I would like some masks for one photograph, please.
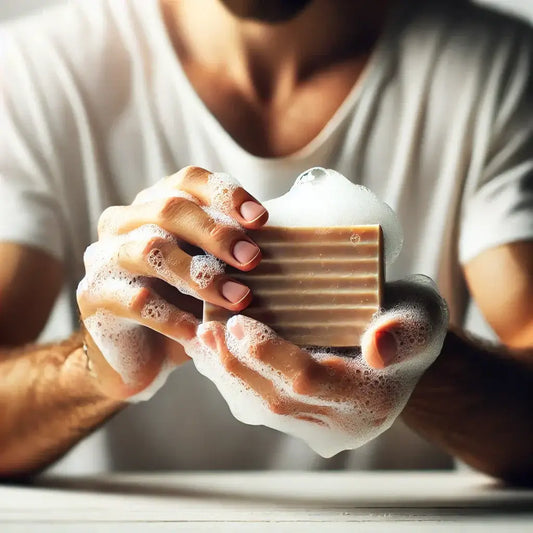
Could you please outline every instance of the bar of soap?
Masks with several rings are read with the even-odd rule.
[[[268,325],[284,338],[296,344],[339,347],[358,346],[361,336],[373,315],[380,308],[383,291],[383,270],[381,229],[379,225],[323,228],[288,228],[268,227],[252,232],[251,236],[262,250],[263,259],[258,267],[246,273],[233,269],[228,274],[250,287],[253,295],[253,302],[241,313]],[[206,303],[204,307],[204,321],[216,320],[226,322],[233,313],[223,308]]]
[[[393,211],[366,188],[354,184],[337,172],[316,167],[302,174],[288,193],[281,197],[264,203],[269,212],[269,222],[264,228],[249,233],[262,250],[263,260],[253,271],[244,272],[231,268],[226,272],[252,289],[253,301],[242,313],[271,327],[279,335],[295,344],[337,347],[359,346],[361,336],[371,319],[381,306],[386,262],[391,262],[398,255],[402,242],[401,228]],[[225,322],[235,313],[205,302],[203,322],[214,320]]]

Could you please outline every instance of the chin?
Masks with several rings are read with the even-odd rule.
[[[259,22],[273,24],[288,22],[293,19],[307,7],[313,0],[220,0],[223,5],[235,16],[242,19]]]

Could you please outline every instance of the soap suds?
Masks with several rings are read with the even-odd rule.
[[[380,224],[384,235],[384,252],[386,263],[391,264],[399,255],[403,242],[403,233],[397,217],[392,209],[367,188],[353,183],[335,170],[316,167],[308,170],[299,176],[290,190],[282,196],[262,203],[269,212],[268,226],[299,227],[325,227]]]
[[[321,456],[329,457],[343,450],[356,448],[371,440],[390,427],[404,407],[420,375],[434,360],[439,352],[446,331],[447,315],[443,306],[439,323],[432,326],[423,304],[415,302],[409,308],[399,305],[391,310],[376,314],[363,338],[362,349],[302,348],[309,358],[325,366],[333,382],[328,385],[323,376],[319,394],[303,394],[295,392],[295,384],[281,371],[268,362],[268,357],[258,357],[258,352],[265,343],[270,343],[269,349],[275,350],[280,341],[272,329],[246,316],[238,315],[230,318],[225,327],[225,342],[230,353],[243,365],[272,384],[279,398],[274,409],[245,382],[225,369],[219,354],[204,346],[190,347],[190,354],[199,372],[215,383],[236,418],[245,423],[270,427],[302,439]],[[393,210],[366,188],[351,182],[337,172],[315,167],[302,174],[287,194],[263,203],[269,212],[268,225],[284,227],[319,227],[371,225],[378,224],[383,228],[385,261],[391,264],[400,252],[403,240],[400,224]],[[365,351],[372,340],[374,329],[397,319],[404,327],[397,330],[398,355],[393,364],[383,369],[375,369],[366,362]],[[199,325],[199,332],[215,328],[215,323],[209,322]],[[362,237],[355,232],[350,239],[354,245],[360,243]],[[231,333],[235,326],[243,333],[241,339]],[[435,286],[425,288],[435,293],[435,298],[440,299]],[[338,364],[344,367],[339,379]]]
[[[227,215],[230,213],[233,207],[233,193],[240,185],[238,181],[228,174],[220,172],[215,172],[208,177],[208,182],[211,192],[211,207]]]
[[[215,277],[223,274],[225,269],[223,262],[214,256],[206,254],[207,255],[201,255],[193,256],[190,265],[190,276],[192,281],[201,289],[207,288],[213,281]]]
[[[276,344],[276,336],[270,328],[246,316],[236,315],[229,320],[225,333],[226,345],[233,356],[244,365],[270,381],[278,392],[280,405],[287,404],[287,413],[279,414],[272,411],[267,401],[261,397],[247,384],[237,376],[229,373],[221,362],[220,356],[204,346],[190,352],[198,371],[214,382],[228,404],[233,415],[242,422],[254,425],[265,425],[302,439],[314,450],[324,457],[330,457],[343,450],[357,448],[368,442],[390,427],[405,406],[412,391],[422,372],[434,361],[444,338],[442,333],[446,328],[445,319],[438,327],[439,335],[432,334],[425,321],[415,337],[406,332],[406,350],[399,355],[398,363],[382,369],[374,369],[368,365],[361,350],[348,351],[331,348],[301,348],[314,360],[326,365],[333,360],[339,358],[345,366],[342,383],[344,395],[341,399],[335,397],[336,389],[328,390],[326,386],[319,396],[300,394],[294,391],[293,384],[283,373],[255,356],[257,348],[266,342]],[[244,336],[239,340],[229,331],[237,321],[243,326]],[[214,323],[207,322],[198,327],[200,331],[210,329]],[[404,313],[397,309],[397,313],[404,317]],[[417,310],[413,310],[413,317],[417,317]]]

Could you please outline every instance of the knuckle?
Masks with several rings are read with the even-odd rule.
[[[306,377],[304,373],[299,373],[294,379],[292,383],[292,389],[295,393],[300,394],[308,394],[310,391],[310,380]]]
[[[226,371],[231,374],[235,374],[238,370],[240,366],[240,364],[236,358],[228,354],[224,354],[221,358],[221,361]]]
[[[264,349],[261,348],[263,347],[256,347],[255,349],[251,350],[250,351],[250,355],[256,360],[262,363],[267,363],[269,358],[268,355],[268,351]]]
[[[189,165],[184,167],[171,177],[172,182],[175,186],[180,187],[184,186],[188,182],[195,180],[204,175],[207,171],[201,167]]]
[[[139,312],[147,305],[150,300],[151,296],[150,290],[146,288],[142,288],[137,291],[133,295],[129,302],[128,307],[132,311]]]
[[[213,239],[219,242],[231,242],[238,239],[238,238],[243,236],[233,228],[223,225],[217,223],[213,221],[208,224],[209,236]]]
[[[157,185],[153,185],[155,186],[150,187],[139,192],[135,197],[133,203],[132,201],[132,205],[135,205],[145,203],[149,201],[155,197],[153,196],[156,196],[155,192],[157,188]]]
[[[291,410],[288,403],[286,399],[279,397],[271,398],[268,403],[268,407],[271,412],[275,414],[284,415],[289,414]]]
[[[177,218],[183,214],[185,210],[190,209],[190,206],[193,205],[188,199],[178,196],[173,196],[164,199],[160,205],[157,215],[157,218],[160,220],[165,221]]]
[[[293,381],[292,386],[294,392],[302,394],[308,394],[315,390],[317,384],[320,384],[321,378],[318,374],[317,369],[315,365],[307,365],[298,372]]]
[[[152,265],[154,259],[163,257],[163,249],[166,243],[164,239],[160,237],[151,237],[145,244],[142,251],[142,256],[145,261]]]
[[[103,211],[98,221],[98,225],[97,230],[99,235],[110,233],[116,233],[118,226],[118,216],[123,207],[119,206],[110,206]]]
[[[99,242],[95,242],[88,246],[85,251],[83,255],[83,260],[86,271],[90,270],[95,262],[98,258],[100,254],[100,246]]]

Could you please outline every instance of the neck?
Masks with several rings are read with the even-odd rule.
[[[334,63],[352,57],[367,56],[381,31],[392,0],[376,0],[368,4],[362,1],[340,2],[328,0],[316,0],[292,20],[277,24],[270,24],[242,19],[233,15],[217,0],[197,0],[193,1],[161,0],[166,23],[176,50],[182,61],[213,71],[219,71],[237,87],[242,94],[253,100],[274,102],[283,100],[302,81]]]

